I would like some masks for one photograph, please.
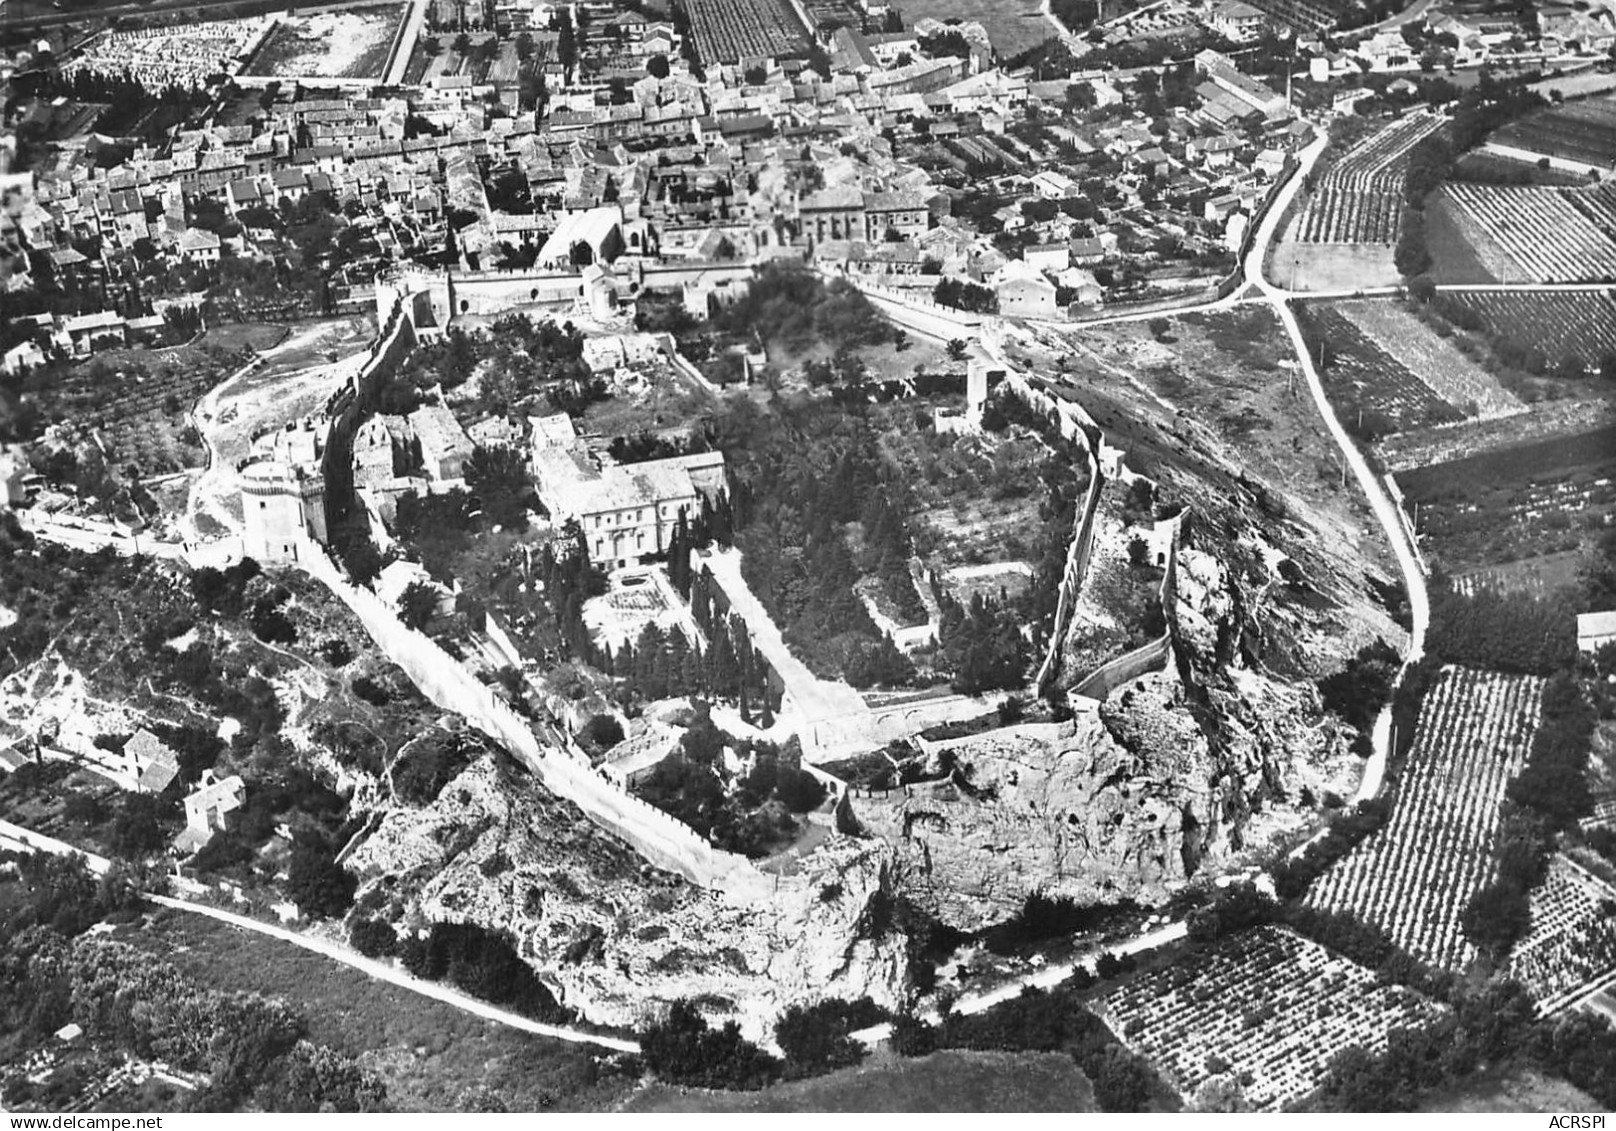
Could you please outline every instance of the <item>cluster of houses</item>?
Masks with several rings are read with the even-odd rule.
[[[1070,82],[1038,83],[985,66],[985,57],[925,56],[923,28],[881,33],[837,32],[829,77],[777,60],[714,68],[699,82],[676,55],[666,78],[647,73],[641,60],[614,102],[599,75],[570,83],[558,72],[542,113],[512,111],[498,91],[439,81],[396,96],[306,95],[293,84],[262,106],[241,107],[244,121],[178,129],[166,145],[140,147],[110,170],[72,152],[37,177],[15,224],[35,272],[48,271],[65,290],[94,279],[103,268],[80,251],[93,236],[103,259],[137,253],[211,268],[224,255],[269,255],[274,233],[258,227],[263,215],[317,194],[368,230],[383,261],[441,253],[453,222],[455,249],[470,269],[530,264],[573,215],[612,205],[620,210],[624,254],[646,258],[743,259],[786,244],[848,266],[913,274],[929,254],[918,242],[937,227],[955,227],[927,150],[940,146],[973,153],[1034,106],[1059,105]],[[1208,121],[1186,127],[1185,143],[1208,131],[1273,118],[1284,99],[1259,88],[1225,60],[1208,67]],[[1076,135],[1074,145],[1120,152],[1130,173],[1157,178],[1179,170],[1178,139],[1151,136],[1140,120]],[[583,25],[634,61],[678,47],[670,27],[606,5]],[[530,26],[542,6],[503,12],[471,3],[432,13],[442,26]],[[1086,77],[1102,107],[1123,98],[1111,79]],[[216,221],[197,227],[201,213],[235,219],[243,230],[221,240]],[[553,30],[535,32],[541,58]],[[1206,147],[1208,169],[1216,168],[1216,147]],[[514,182],[523,206],[508,200]]]
[[[102,310],[77,315],[43,314],[20,317],[17,323],[33,327],[30,336],[0,354],[0,374],[14,376],[45,364],[53,355],[82,358],[100,350],[169,344],[173,329],[163,314],[128,317],[116,311]]]
[[[538,0],[430,0],[427,27],[527,36],[547,96],[538,109],[524,108],[519,82],[446,75],[403,89],[332,92],[286,84],[104,167],[83,145],[67,144],[0,210],[0,237],[27,252],[4,286],[18,291],[44,280],[71,294],[159,263],[211,270],[226,256],[269,260],[286,252],[269,216],[314,196],[363,232],[361,256],[333,267],[359,290],[392,265],[453,254],[459,269],[626,270],[657,263],[751,261],[785,252],[900,286],[930,289],[947,276],[997,289],[1003,310],[1053,317],[1112,299],[1119,264],[1171,285],[1238,246],[1256,209],[1314,127],[1292,114],[1290,95],[1243,71],[1233,55],[1200,50],[1193,102],[1150,117],[1137,110],[1149,72],[1098,70],[1040,76],[998,68],[981,25],[872,21],[887,9],[865,1],[861,20],[843,20],[819,36],[829,64],[821,75],[799,59],[761,58],[712,63],[699,80],[681,56],[684,33],[669,22],[602,0],[568,6],[576,59],[559,59],[558,6]],[[1138,40],[1207,28],[1238,44],[1281,26],[1280,5],[1253,0],[1169,0],[1106,26]],[[1419,67],[1409,37],[1395,28],[1332,46],[1304,31],[1307,80],[1357,86],[1363,71]],[[1547,6],[1539,13],[1544,44],[1599,50],[1616,43],[1616,0]],[[52,322],[50,337],[67,354],[144,340],[156,323],[100,310]],[[1513,28],[1433,4],[1418,34],[1440,38],[1461,62],[1500,49]],[[188,28],[201,68],[245,44],[261,20]],[[99,36],[64,68],[87,67],[113,50],[136,60],[162,38],[139,30]],[[985,230],[951,211],[972,189],[990,189],[1010,200]],[[41,340],[4,359],[8,370],[35,364],[53,345]],[[1027,200],[1054,202],[1055,216],[1027,212]],[[571,257],[582,243],[595,249],[582,263]]]
[[[15,726],[0,722],[0,771],[11,773],[28,764],[44,761],[71,762],[126,791],[154,795],[166,792],[181,772],[177,753],[147,727],[142,726],[117,749],[109,749],[87,741],[75,741],[53,733],[31,737]],[[170,844],[175,856],[189,857],[207,844],[216,833],[229,827],[231,816],[246,803],[246,786],[239,774],[221,777],[210,769],[205,771],[182,799],[185,824]]]

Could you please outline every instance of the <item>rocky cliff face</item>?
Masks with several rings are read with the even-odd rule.
[[[944,921],[965,930],[979,929],[1013,914],[1033,891],[1091,903],[1122,899],[1157,904],[1194,875],[1223,868],[1256,842],[1317,817],[1316,806],[1328,792],[1350,793],[1360,768],[1347,749],[1352,733],[1323,714],[1312,683],[1282,680],[1247,662],[1248,637],[1259,631],[1241,575],[1223,560],[1226,548],[1209,539],[1209,548],[1186,547],[1180,554],[1177,590],[1168,615],[1175,641],[1168,667],[1122,686],[1102,704],[1089,704],[1068,723],[1001,729],[949,746],[959,769],[951,782],[852,801],[858,819],[897,850],[904,887]]]
[[[667,1001],[693,997],[716,1022],[735,1017],[749,1037],[767,1039],[775,1017],[790,1003],[869,995],[882,1005],[898,1006],[907,989],[906,939],[885,926],[882,909],[893,896],[892,851],[880,843],[834,836],[781,879],[776,899],[752,907],[736,907],[644,863],[633,851],[593,825],[575,807],[552,796],[529,777],[484,757],[444,787],[436,802],[423,810],[393,810],[354,854],[348,866],[362,877],[361,903],[404,927],[435,921],[467,921],[510,932],[539,975],[562,1002],[596,1023],[632,1026]]]
[[[1184,835],[1182,791],[1114,740],[1097,717],[1090,714],[1068,722],[990,732],[951,747],[958,768],[956,780],[933,786],[920,785],[880,798],[855,798],[852,809],[867,829],[896,848],[904,891],[945,923],[969,932],[1012,916],[1032,891],[1068,896],[1081,902],[1102,902],[1128,897],[1151,903],[1185,875],[1177,846]]]

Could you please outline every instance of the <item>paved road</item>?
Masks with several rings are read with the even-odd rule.
[[[1051,989],[1066,981],[1081,967],[1093,974],[1096,961],[1104,954],[1129,955],[1153,950],[1187,937],[1187,923],[1181,920],[1124,940],[1093,948],[1067,962],[1050,965],[984,991],[964,994],[954,1002],[951,1012],[963,1015],[975,1015],[1016,998],[1028,987]],[[851,1034],[868,1045],[891,1037],[891,1024],[882,1024]],[[923,1018],[934,1025],[941,1021],[940,1015],[933,1013]]]
[[[1372,30],[1378,31],[1396,28],[1419,19],[1423,17],[1433,0],[1416,0],[1407,9],[1384,19],[1375,24]]]
[[[732,611],[746,623],[754,644],[785,682],[786,710],[800,726],[798,733],[807,752],[830,747],[871,731],[870,711],[859,694],[846,684],[818,679],[786,646],[777,626],[743,579],[739,551],[726,550],[700,554],[700,562],[710,569],[716,582],[732,603]]]
[[[299,947],[360,971],[371,977],[444,1003],[468,1013],[526,1032],[567,1042],[595,1045],[622,1052],[638,1053],[638,1042],[567,1027],[545,1024],[486,1003],[445,985],[416,978],[394,965],[365,957],[341,945],[268,924],[215,907],[159,895],[147,895],[148,899],[156,905],[203,916]]]
[[[111,868],[111,862],[106,858],[75,847],[59,840],[0,819],[0,847],[24,852],[31,851],[42,851],[56,855],[78,855],[84,858],[88,871],[97,876],[103,875]]]
[[[413,51],[426,17],[430,0],[411,0],[402,37],[384,78],[384,85],[397,86],[403,83]]]
[[[1261,292],[1285,327],[1317,410],[1364,493],[1393,550],[1402,573],[1411,611],[1412,627],[1399,683],[1411,664],[1421,659],[1429,618],[1429,603],[1423,566],[1398,507],[1339,420],[1324,391],[1318,371],[1288,300],[1294,296],[1267,280],[1263,268],[1266,252],[1307,174],[1329,143],[1323,134],[1302,152],[1300,167],[1283,188],[1266,215],[1244,264],[1247,281]],[[1356,798],[1363,800],[1377,796],[1383,784],[1390,743],[1391,711],[1389,702],[1377,719],[1372,733],[1373,753],[1367,762]]]

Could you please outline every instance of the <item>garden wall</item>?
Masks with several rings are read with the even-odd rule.
[[[957,338],[968,339],[978,336],[983,326],[983,317],[939,304],[931,300],[857,279],[849,279],[885,317],[903,327],[931,338],[946,341]]]
[[[1072,691],[1077,695],[1101,702],[1119,687],[1148,673],[1165,669],[1172,655],[1173,630],[1171,619],[1176,600],[1176,572],[1180,536],[1187,511],[1183,511],[1173,521],[1173,535],[1168,547],[1167,563],[1157,597],[1169,626],[1161,637],[1102,664],[1081,681]]]
[[[1056,615],[1046,654],[1035,680],[1035,688],[1041,693],[1057,672],[1066,631],[1092,555],[1094,524],[1101,492],[1105,481],[1088,429],[1097,427],[1090,416],[1077,405],[1057,399],[1034,387],[1019,370],[1007,367],[1006,386],[1035,411],[1053,420],[1064,438],[1079,446],[1089,468],[1089,486],[1075,519],[1074,532],[1058,594]]]

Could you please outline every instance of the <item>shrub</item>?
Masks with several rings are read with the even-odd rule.
[[[851,1033],[878,1023],[886,1017],[886,1013],[877,1007],[868,996],[854,1002],[828,998],[809,1006],[791,1005],[775,1024],[775,1037],[786,1057],[788,1070],[799,1075],[822,1072],[857,1063],[866,1055],[863,1045],[851,1037]]]
[[[697,1087],[755,1090],[765,1086],[780,1075],[780,1062],[741,1036],[737,1022],[731,1021],[714,1031],[689,1000],[675,1001],[665,1019],[649,1024],[640,1035],[641,1055],[648,1069],[666,1082]]]
[[[621,723],[615,716],[608,714],[597,714],[590,718],[579,732],[578,739],[583,745],[602,751],[609,749],[624,740],[624,733]]]
[[[364,676],[358,676],[352,681],[350,686],[354,694],[362,700],[374,706],[385,707],[392,701],[392,697],[386,689],[368,677]]]
[[[352,905],[357,879],[334,860],[334,855],[326,844],[317,840],[303,840],[294,845],[286,888],[287,894],[304,914],[316,917],[339,917]]]
[[[392,956],[398,948],[398,936],[392,925],[382,919],[362,918],[355,922],[350,931],[349,943],[364,956],[375,958]]]

